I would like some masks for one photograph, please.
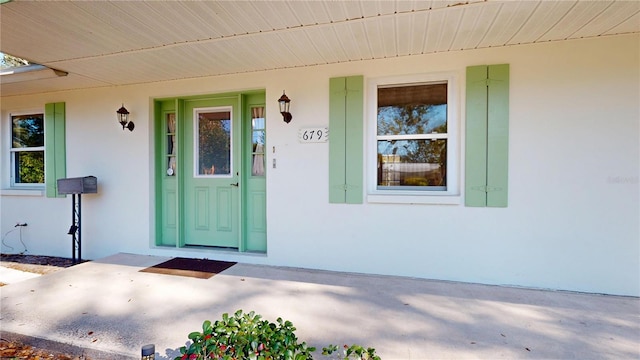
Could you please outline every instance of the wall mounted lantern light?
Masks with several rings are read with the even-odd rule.
[[[292,120],[292,116],[290,112],[289,113],[290,104],[290,100],[286,95],[284,91],[283,90],[283,95],[278,99],[280,111],[283,117],[283,120],[287,123],[288,123]]]
[[[128,119],[130,112],[125,108],[123,104],[122,106],[118,111],[117,109],[118,122],[122,125],[123,131],[126,127],[128,130],[133,131],[135,126],[133,122]]]

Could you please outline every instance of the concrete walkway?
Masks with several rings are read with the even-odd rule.
[[[156,359],[174,359],[190,332],[200,330],[203,320],[218,320],[223,312],[232,313],[239,309],[253,311],[274,322],[279,316],[294,323],[299,339],[319,349],[329,344],[357,344],[374,347],[382,359],[640,359],[640,299],[636,298],[544,291],[402,278],[350,274],[239,264],[207,280],[138,272],[143,268],[163,262],[169,258],[122,254],[81,264],[58,272],[0,287],[1,309],[0,328],[4,331],[111,353],[112,359],[139,358],[141,345],[152,343],[156,345]]]
[[[39,274],[31,273],[13,269],[1,265],[3,263],[0,263],[0,282],[6,284],[10,284],[38,277],[41,275]]]

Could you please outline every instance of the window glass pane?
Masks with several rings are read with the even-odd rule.
[[[175,113],[170,113],[166,115],[167,125],[167,132],[170,134],[174,134],[175,132],[176,125],[175,118]]]
[[[265,135],[264,131],[259,130],[257,131],[253,131],[253,134],[252,139],[254,151],[255,151],[256,145],[264,145],[265,141],[264,140]]]
[[[175,113],[166,113],[167,137],[167,148],[166,152],[168,156],[167,163],[167,167],[166,174],[169,176],[176,176],[176,134],[176,128]]]
[[[19,151],[14,153],[14,164],[15,184],[43,184],[45,179],[44,170],[44,151]]]
[[[254,130],[264,129],[265,127],[265,119],[263,118],[253,118],[252,121],[252,126]]]
[[[446,149],[447,139],[437,140],[400,140],[394,141],[378,140],[377,145],[377,154],[377,183],[378,187],[421,187],[426,190],[435,190],[430,187],[446,187]]]
[[[44,114],[31,114],[29,115],[24,115],[12,116],[12,148],[44,147]]]
[[[175,154],[175,150],[174,146],[175,142],[175,135],[168,135],[167,138],[167,153],[168,155],[172,155]]]
[[[252,176],[264,176],[265,172],[265,158],[264,154],[265,142],[265,124],[264,111],[264,107],[252,108],[252,111],[252,133]]]
[[[198,113],[198,175],[227,175],[231,174],[231,113],[228,111],[220,111],[218,112],[204,112]]]
[[[397,135],[439,133],[446,133],[447,129],[447,84],[426,84],[424,85],[382,87],[378,89],[378,106],[377,135]]]

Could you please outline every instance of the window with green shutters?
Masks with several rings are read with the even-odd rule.
[[[484,65],[467,67],[466,75],[466,114],[465,155],[465,205],[472,207],[506,207],[508,202],[508,150],[509,120],[509,65],[504,63],[499,65]]]
[[[386,203],[423,203],[452,204],[459,203],[458,173],[459,161],[457,154],[458,124],[458,114],[457,85],[455,73],[421,74],[368,79],[368,113],[367,117],[368,131],[367,163],[368,201]]]
[[[46,189],[46,197],[57,197],[57,179],[66,177],[65,130],[65,102],[45,104],[45,112],[39,111],[20,113],[10,113],[11,144],[10,153],[10,182],[12,188],[33,189]]]

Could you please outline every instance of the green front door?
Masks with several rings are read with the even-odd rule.
[[[185,146],[184,181],[183,194],[185,201],[183,226],[184,230],[184,245],[193,245],[238,248],[240,241],[239,215],[240,197],[240,113],[238,97],[206,100],[185,101]]]
[[[154,101],[155,125],[156,173],[156,237],[155,244],[159,246],[178,247],[196,246],[230,248],[243,252],[267,252],[266,227],[266,144],[265,93],[259,90],[240,93],[215,94],[181,98],[158,99]]]

